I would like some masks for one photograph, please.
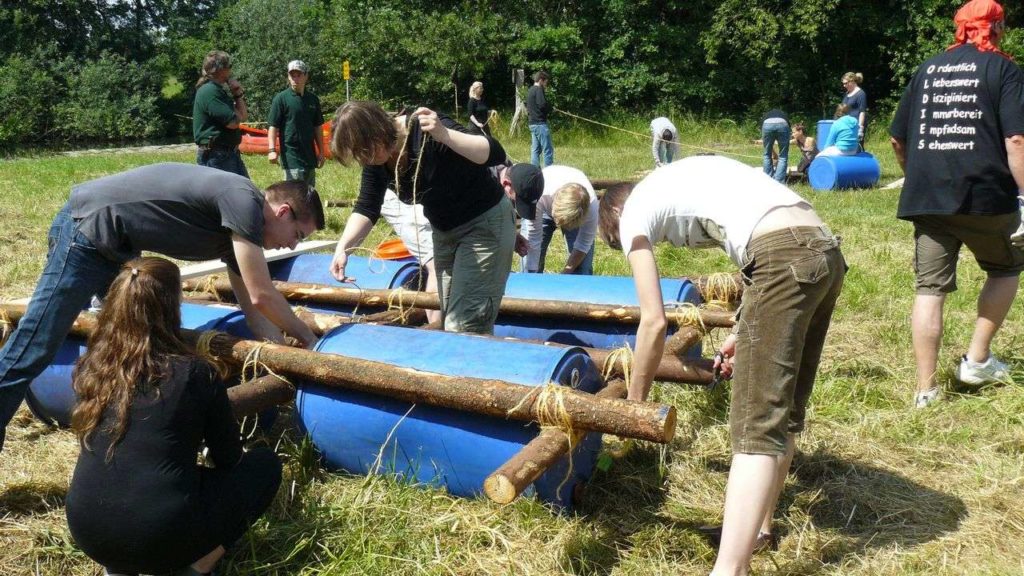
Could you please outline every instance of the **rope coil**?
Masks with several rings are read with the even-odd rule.
[[[741,290],[740,284],[736,279],[734,274],[720,272],[711,274],[707,278],[705,287],[703,292],[703,296],[707,305],[724,308],[736,301],[740,294]]]

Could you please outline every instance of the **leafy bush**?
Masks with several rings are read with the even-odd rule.
[[[0,68],[0,142],[9,145],[30,140],[40,139],[50,131],[53,104],[60,93],[59,84],[49,71],[39,67],[34,59],[18,55],[14,55],[7,59]]]

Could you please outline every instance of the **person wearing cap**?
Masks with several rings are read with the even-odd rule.
[[[287,69],[289,86],[273,97],[268,118],[268,160],[272,163],[279,163],[283,170],[285,180],[300,180],[311,186],[315,186],[315,171],[324,164],[325,145],[321,125],[325,122],[319,99],[307,86],[309,72],[307,64],[299,59],[288,63]],[[278,135],[282,151],[278,150]]]
[[[534,217],[520,213],[523,217],[521,232],[528,242],[528,250],[522,269],[528,272],[541,273],[545,271],[546,253],[556,228],[562,230],[569,255],[561,273],[568,274],[593,275],[594,244],[598,220],[598,200],[590,181],[582,171],[568,166],[552,165],[543,169],[543,192],[536,204]]]
[[[123,264],[145,251],[183,260],[197,261],[220,258],[227,264],[229,280],[249,326],[257,338],[284,343],[284,332],[309,348],[317,339],[273,285],[263,249],[290,248],[324,226],[323,207],[317,191],[297,182],[277,182],[261,192],[250,179],[213,168],[177,163],[152,164],[73,186],[67,204],[57,213],[49,230],[49,252],[42,274],[22,319],[0,352],[0,449],[3,443],[3,431],[23,399],[27,386],[52,362],[75,319],[95,295],[103,296]]]
[[[239,82],[231,76],[232,64],[230,54],[216,50],[208,53],[204,59],[193,105],[193,134],[197,149],[196,164],[223,170],[247,177],[248,172],[238,149],[241,138],[240,123],[247,121],[248,113],[244,90]]]
[[[667,322],[654,245],[663,241],[682,248],[722,247],[742,272],[745,286],[734,333],[724,340],[714,365],[724,376],[734,375],[729,422],[733,455],[725,499],[724,521],[713,576],[747,574],[754,548],[775,543],[771,520],[795,451],[795,435],[804,428],[804,417],[833,310],[843,284],[845,265],[838,241],[805,200],[790,189],[739,162],[719,156],[693,156],[654,171],[634,187],[625,184],[607,189],[600,203],[599,232],[610,247],[623,250],[630,265],[639,300],[640,314],[628,399],[646,400],[663,353]]]
[[[431,225],[440,304],[445,331],[491,333],[509,273],[516,236],[513,204],[487,169],[502,163],[507,156],[500,143],[485,135],[473,135],[449,117],[426,108],[408,109],[392,115],[373,101],[349,101],[335,112],[330,142],[332,156],[345,166],[354,161],[362,167],[360,192],[329,267],[333,276],[341,282],[358,282],[345,276],[348,253],[362,242],[380,216],[385,193],[390,187],[404,204],[422,204],[423,214]]]
[[[956,290],[956,267],[961,247],[966,244],[987,276],[977,302],[977,315],[972,339],[956,370],[956,379],[966,384],[1011,383],[1010,368],[992,354],[991,344],[1014,300],[1024,264],[1024,234],[1022,190],[1024,186],[1024,73],[998,46],[1005,32],[1003,7],[991,0],[972,0],[955,13],[955,44],[921,64],[904,92],[890,127],[891,142],[905,176],[896,217],[914,223],[916,291],[911,322],[917,381],[914,406],[925,407],[941,396],[936,374],[943,329],[943,311],[946,295]]]
[[[679,139],[678,130],[668,118],[664,117],[657,117],[651,121],[650,126],[652,137],[652,143],[651,150],[655,165],[655,168],[671,163],[674,158],[679,156]]]

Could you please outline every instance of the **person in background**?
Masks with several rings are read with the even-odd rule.
[[[193,105],[193,135],[197,148],[197,164],[231,172],[245,177],[249,176],[238,148],[241,138],[240,123],[247,121],[248,113],[244,90],[239,82],[231,76],[232,65],[230,54],[216,50],[208,53],[204,59],[201,76],[196,85],[197,89]]]
[[[765,113],[762,119],[761,128],[761,139],[763,146],[763,161],[762,165],[764,173],[772,177],[780,183],[785,183],[788,167],[788,158],[790,139],[790,128],[788,116],[783,110],[773,109]],[[776,144],[779,149],[777,161],[773,164],[773,149]]]
[[[596,237],[598,217],[598,199],[588,178],[578,169],[566,166],[552,165],[543,169],[544,190],[537,203],[533,214],[519,214],[523,217],[521,233],[527,240],[529,248],[522,267],[523,271],[544,273],[546,253],[556,228],[562,229],[569,255],[565,265],[560,272],[566,274],[593,275],[594,241]]]
[[[936,375],[943,330],[943,312],[946,295],[957,289],[956,270],[961,247],[966,244],[987,276],[977,300],[977,315],[971,342],[956,368],[956,379],[970,385],[1013,382],[1009,367],[992,354],[991,344],[1014,301],[1024,265],[1024,200],[1021,196],[1024,189],[1024,72],[998,48],[1005,32],[1004,8],[992,0],[971,0],[955,14],[956,42],[947,50],[927,60],[917,70],[902,96],[890,128],[891,143],[905,176],[896,216],[914,224],[916,292],[911,320],[917,379],[914,405],[921,409],[941,397]],[[952,96],[962,97],[956,123],[963,131],[951,134],[945,129],[952,123],[941,116],[950,109],[942,102]]]
[[[867,99],[866,94],[859,85],[863,83],[863,75],[860,73],[848,72],[841,77],[843,87],[846,92],[841,102],[849,107],[847,114],[857,120],[857,134],[858,142],[863,150],[864,139],[867,123]]]
[[[272,101],[268,118],[268,159],[271,163],[280,164],[284,172],[284,180],[300,180],[311,186],[315,186],[315,170],[323,166],[326,148],[321,127],[324,121],[319,98],[307,86],[310,71],[304,61],[294,60],[287,64],[289,87],[276,94]],[[283,152],[283,157],[277,152],[279,135]]]
[[[484,88],[483,83],[479,81],[475,81],[471,86],[469,90],[469,99],[467,107],[468,111],[470,124],[468,127],[468,132],[474,134],[485,134],[491,137],[491,132],[488,125],[490,113],[490,110],[483,99]]]
[[[801,173],[806,174],[811,163],[817,155],[817,151],[815,138],[806,135],[804,123],[798,123],[792,126],[793,133],[791,141],[791,144],[796,144],[801,153],[801,159],[796,170]]]
[[[652,136],[652,154],[656,168],[671,163],[673,159],[679,156],[679,139],[678,130],[668,118],[664,117],[657,117],[651,121],[650,128]]]
[[[516,237],[513,204],[487,168],[505,162],[506,154],[500,143],[485,135],[470,135],[455,121],[426,108],[403,111],[397,115],[388,114],[376,102],[352,101],[340,106],[335,115],[330,144],[333,157],[343,164],[354,161],[363,167],[359,197],[346,225],[331,263],[331,274],[342,283],[354,280],[345,276],[348,252],[363,241],[380,215],[386,191],[390,188],[406,204],[422,204],[424,215],[431,224],[440,302],[445,331],[491,333],[510,270]],[[537,196],[544,187],[541,179]]]
[[[324,225],[323,205],[316,191],[299,182],[277,182],[261,192],[250,179],[213,168],[177,163],[151,164],[80,184],[72,188],[67,204],[55,215],[49,231],[49,249],[45,266],[25,313],[0,352],[0,446],[2,450],[5,428],[19,407],[31,382],[52,362],[78,314],[88,305],[94,295],[104,296],[123,263],[147,251],[178,259],[198,261],[220,258],[227,264],[229,281],[249,327],[257,338],[284,344],[284,332],[309,348],[318,340],[308,326],[300,320],[272,282],[263,249],[292,248]]]
[[[181,337],[181,281],[178,266],[162,258],[146,257],[125,262],[113,281],[84,354],[74,369],[73,382],[78,399],[71,423],[82,447],[67,495],[66,516],[75,543],[109,575],[168,574],[191,576],[210,574],[228,546],[237,541],[270,505],[281,482],[281,464],[271,449],[258,447],[243,451],[239,427],[233,415],[224,383]],[[213,469],[196,464],[204,445]]]
[[[849,107],[845,104],[839,104],[834,115],[836,119],[831,126],[818,156],[850,156],[858,154],[859,150],[857,120],[848,114]]]
[[[729,422],[733,456],[726,490],[724,520],[713,576],[747,575],[754,548],[775,545],[772,518],[794,454],[796,434],[803,430],[807,403],[811,394],[831,316],[843,284],[846,266],[836,238],[802,197],[777,182],[763,177],[737,161],[717,156],[693,156],[652,172],[633,188],[627,185],[608,189],[600,203],[599,234],[611,247],[623,250],[630,265],[639,301],[640,313],[632,375],[628,390],[629,400],[646,400],[664,348],[667,321],[654,247],[659,241],[690,248],[721,247],[741,270],[745,285],[735,329],[722,345],[714,365],[726,376],[734,374]]]
[[[529,128],[531,133],[531,163],[539,167],[552,165],[554,161],[553,146],[548,121],[548,117],[553,108],[551,104],[546,97],[546,89],[549,83],[549,75],[543,71],[539,71],[533,75],[534,83],[528,90],[526,101]],[[543,152],[543,166],[541,162],[541,156]]]

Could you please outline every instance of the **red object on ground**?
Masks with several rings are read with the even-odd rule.
[[[265,155],[269,152],[268,137],[268,130],[245,125],[244,124],[239,126],[242,133],[242,138],[239,147],[240,152],[247,154],[254,154]],[[321,126],[325,142],[329,141],[332,125],[329,120]],[[324,152],[325,158],[331,158],[329,144]],[[282,148],[279,141],[277,148],[280,153]]]

